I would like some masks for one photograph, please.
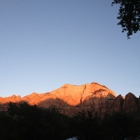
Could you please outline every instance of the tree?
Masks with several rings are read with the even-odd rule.
[[[12,140],[10,139],[18,140],[17,136],[16,138],[17,134],[17,126],[14,120],[15,119],[13,119],[7,115],[8,114],[4,111],[0,111],[0,140],[2,139],[3,140]]]
[[[59,108],[52,106],[51,107],[46,109],[44,108],[39,108],[38,106],[34,105],[32,106],[25,102],[23,103],[9,103],[8,109],[6,113],[3,115],[0,114],[0,125],[0,131],[2,130],[3,134],[2,136],[0,132],[0,139],[1,138],[8,140],[10,140],[7,138],[15,137],[12,139],[17,140],[15,139],[26,140],[32,140],[30,139],[37,140],[47,140],[45,139],[54,140],[66,140],[66,138],[71,137],[71,131],[69,128],[70,123],[71,119],[67,116],[59,112]],[[7,122],[11,122],[9,127],[8,126],[5,121],[3,121],[7,116]],[[8,133],[9,131],[12,132],[7,135],[7,131]],[[16,125],[16,126],[11,125],[12,123]],[[4,122],[6,125],[6,127],[4,127]],[[10,129],[9,128],[11,128],[12,130],[10,131]],[[1,119],[1,118],[5,118],[3,119]]]
[[[82,112],[78,112],[73,118],[74,118],[74,122],[73,126],[76,128],[73,128],[76,134],[74,135],[77,136],[78,136],[78,140],[100,140],[102,134],[100,130],[100,125],[101,121],[99,117],[98,118],[97,114],[93,114],[93,112],[89,111],[80,111]]]
[[[127,32],[127,36],[129,40],[130,38],[130,36],[134,33],[138,33],[136,32],[140,30],[140,0],[113,0],[112,5],[117,4],[119,4],[120,5],[118,15],[120,15],[116,18],[120,20],[118,23],[119,26],[120,24],[122,28],[122,32],[128,31]]]
[[[107,139],[119,140],[123,139],[122,140],[126,137],[132,136],[134,137],[138,135],[139,133],[138,129],[139,127],[139,122],[133,118],[136,116],[132,114],[121,113],[123,112],[119,112],[108,116],[105,117],[107,118],[104,118],[102,127],[104,131],[103,132],[106,140]]]

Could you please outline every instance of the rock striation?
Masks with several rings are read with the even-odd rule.
[[[128,112],[128,113],[137,111],[140,107],[140,99],[135,97],[132,93],[128,93],[124,99],[121,95],[117,96],[116,96],[115,92],[114,92],[105,86],[99,84],[95,82],[90,83],[92,84],[85,84],[80,86],[68,84],[66,84],[59,88],[50,92],[45,93],[41,94],[35,93],[35,92],[22,98],[19,96],[12,95],[14,96],[4,98],[0,97],[0,110],[6,110],[7,108],[7,104],[10,102],[17,103],[26,102],[30,104],[31,105],[38,105],[36,106],[47,108],[51,106],[55,106],[61,109],[61,112],[70,116],[73,115],[79,111],[85,110],[89,110],[97,114],[102,117],[105,114],[111,114],[114,112]]]

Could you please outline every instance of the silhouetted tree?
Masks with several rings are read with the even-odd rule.
[[[112,5],[117,4],[121,5],[120,6],[118,15],[119,13],[119,16],[117,17],[120,21],[119,20],[118,25],[121,25],[122,29],[122,32],[127,31],[127,34],[128,40],[132,34],[138,32],[136,31],[140,30],[140,0],[113,0]]]
[[[102,121],[104,121],[103,124],[102,128],[104,129],[103,134],[104,132],[105,139],[108,139],[119,140],[123,139],[122,140],[126,137],[131,136],[135,136],[136,134],[137,136],[136,131],[135,125],[136,123],[132,114],[118,113],[114,113],[113,115],[109,116]]]
[[[97,117],[96,113],[95,115],[90,111],[84,111],[77,113],[74,117],[75,121],[74,125],[76,134],[78,136],[78,140],[100,140],[101,135],[100,126],[100,122],[101,120]]]
[[[8,140],[15,139],[13,140],[18,140],[17,135],[17,127],[16,122],[12,118],[8,116],[6,112],[0,112],[0,139]]]
[[[140,131],[140,112],[132,113],[134,114],[115,113],[112,115],[106,115],[106,116],[103,120],[99,118],[98,117],[97,115],[90,111],[83,111],[78,113],[74,116],[73,117],[69,117],[65,115],[60,113],[58,108],[56,107],[51,107],[47,109],[43,108],[40,108],[34,105],[35,106],[30,106],[29,104],[25,103],[15,104],[17,103],[9,103],[9,105],[8,110],[4,112],[0,112],[0,139],[9,140],[13,139],[14,140],[32,140],[30,139],[37,140],[66,140],[66,139],[74,136],[78,136],[78,140],[98,140],[107,139],[120,140],[127,136],[138,136]]]
[[[39,128],[40,122],[39,124],[41,114],[42,112],[42,110],[36,106],[31,106],[25,102],[26,103],[15,104],[17,103],[9,103],[9,105],[7,113],[12,119],[16,122],[18,130],[17,129],[18,133],[18,137],[19,136],[21,140],[29,139],[33,139],[35,140],[40,138],[40,134],[37,132],[39,132]]]
[[[40,132],[41,132],[44,137],[44,138],[49,139],[56,140],[60,139],[58,140],[66,140],[66,138],[72,137],[71,132],[69,125],[71,123],[70,121],[71,119],[67,116],[63,114],[59,113],[59,108],[58,108],[54,106],[49,108],[48,109],[44,109],[44,114],[41,121],[42,127]],[[43,125],[44,124],[46,125]]]
[[[70,128],[69,130],[70,119],[69,117],[63,114],[59,113],[59,109],[55,107],[51,107],[47,109],[36,107],[38,106],[30,106],[29,104],[25,103],[15,104],[17,103],[10,103],[8,109],[7,113],[7,117],[10,117],[15,123],[17,127],[16,134],[17,134],[16,137],[21,140],[28,140],[32,139],[37,140],[47,140],[45,139],[52,140],[67,140],[65,139],[71,136]]]

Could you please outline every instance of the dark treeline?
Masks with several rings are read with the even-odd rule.
[[[60,113],[59,109],[55,107],[51,107],[47,109],[40,108],[36,106],[31,106],[26,103],[18,104],[13,103],[9,103],[8,111],[4,112],[0,112],[0,139],[5,140],[61,140],[66,140],[66,139],[74,136],[78,136],[78,140],[124,140],[125,137],[137,137],[140,133],[140,122],[139,113],[128,114],[122,113],[115,113],[112,115],[107,115],[103,118],[105,119],[100,119],[97,115],[92,113],[88,111],[84,112],[80,112],[75,115],[76,116],[70,117]]]

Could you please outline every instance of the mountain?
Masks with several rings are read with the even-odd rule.
[[[14,96],[4,98],[0,97],[0,110],[6,110],[7,108],[7,104],[10,102],[17,103],[26,102],[30,104],[31,105],[38,105],[36,106],[47,108],[51,106],[55,106],[61,109],[61,112],[70,116],[74,114],[79,111],[86,110],[91,110],[91,111],[96,113],[100,116],[102,117],[106,113],[110,114],[114,112],[121,112],[119,111],[132,112],[138,110],[140,107],[140,99],[135,97],[132,93],[128,93],[124,99],[121,95],[117,96],[116,96],[115,92],[114,92],[105,86],[99,84],[95,82],[90,83],[92,84],[86,84],[78,86],[76,85],[66,84],[59,88],[50,92],[45,93],[41,94],[35,93],[35,92],[22,98],[19,96],[12,95]]]

